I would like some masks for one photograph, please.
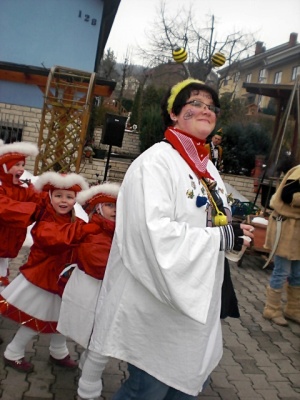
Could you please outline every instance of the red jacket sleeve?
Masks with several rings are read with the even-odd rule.
[[[59,252],[65,250],[69,246],[77,245],[81,239],[84,234],[83,226],[86,225],[84,221],[80,219],[76,219],[76,221],[68,223],[62,224],[51,221],[40,221],[33,227],[32,232],[33,239],[35,244],[39,247],[43,247],[45,252],[53,253],[55,251]]]
[[[10,199],[10,198],[0,193],[0,223],[11,228],[26,228],[34,222],[34,215],[37,209],[37,204],[30,202],[24,202]]]

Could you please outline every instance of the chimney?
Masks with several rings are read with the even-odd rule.
[[[259,41],[256,42],[255,55],[257,55],[263,52],[263,42]]]
[[[296,45],[297,43],[297,38],[298,34],[294,32],[290,33],[289,43],[289,47],[292,47]]]

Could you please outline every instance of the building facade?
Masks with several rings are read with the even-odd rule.
[[[0,49],[0,138],[7,142],[27,140],[38,143],[41,154],[51,151],[55,154],[62,154],[74,144],[74,161],[81,153],[85,137],[92,100],[96,96],[109,97],[115,88],[115,83],[101,78],[96,72],[121,0],[46,0],[39,2],[32,0],[2,0],[0,4],[0,25],[2,29]],[[53,133],[53,143],[46,148],[41,148],[45,136],[49,137],[58,123],[59,138]],[[46,124],[53,116],[53,123]],[[48,103],[48,115],[44,112]],[[75,165],[72,159],[71,166]]]
[[[238,62],[219,70],[221,84],[220,87],[220,95],[226,94],[230,95],[232,99],[236,98],[245,100],[246,104],[256,105],[258,110],[262,110],[269,107],[270,97],[252,93],[248,93],[244,87],[244,83],[282,85],[294,85],[298,74],[300,74],[300,43],[297,42],[298,33],[291,33],[288,42],[267,50],[263,45],[263,42],[257,42],[254,55],[246,58]]]

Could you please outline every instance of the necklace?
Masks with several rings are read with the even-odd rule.
[[[213,218],[214,227],[215,226],[223,226],[228,224],[228,220],[226,215],[224,215],[223,211],[222,213],[219,209],[204,179],[200,179],[200,180],[206,191],[208,197],[211,204],[214,208],[215,210],[215,214]]]

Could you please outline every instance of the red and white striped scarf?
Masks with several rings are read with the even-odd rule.
[[[205,141],[196,138],[176,128],[168,128],[165,132],[165,138],[179,153],[188,164],[195,173],[199,179],[204,178],[208,178],[214,180],[207,170],[207,166],[209,158],[209,154],[207,149],[205,147]]]

